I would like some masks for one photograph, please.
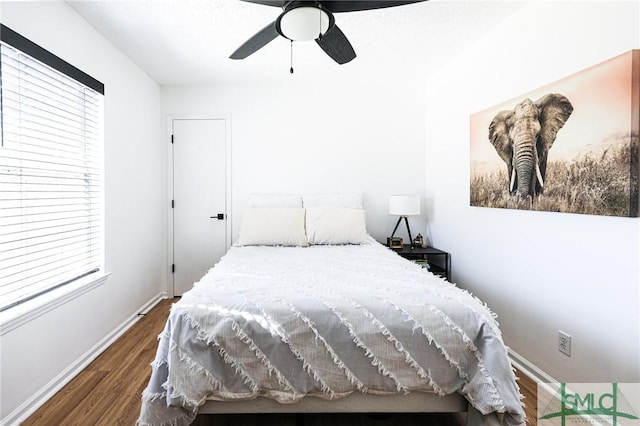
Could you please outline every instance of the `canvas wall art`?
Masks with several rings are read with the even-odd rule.
[[[503,103],[474,114],[470,118],[470,202],[471,206],[523,209],[614,216],[638,217],[639,206],[640,144],[640,50],[633,50],[558,81]]]

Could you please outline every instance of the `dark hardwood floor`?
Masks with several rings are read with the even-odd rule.
[[[157,345],[157,336],[163,329],[173,298],[161,302],[139,321],[76,377],[25,421],[22,425],[103,425],[107,426],[122,425],[135,425],[140,409],[141,394],[148,382],[151,370],[150,363],[154,358]],[[374,426],[453,426],[463,424],[456,416],[445,414],[396,414],[382,415],[360,414],[310,414],[302,415],[248,414],[244,415],[199,415],[193,425],[199,426],[276,426],[318,426],[322,425],[343,426],[369,425]],[[525,397],[526,412],[531,425],[536,425],[536,384],[523,374],[519,374],[521,391]]]

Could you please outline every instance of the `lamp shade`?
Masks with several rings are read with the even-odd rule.
[[[285,12],[279,19],[279,24],[280,30],[283,36],[291,40],[298,41],[307,41],[316,39],[320,34],[324,34],[328,29],[330,25],[330,20],[328,15],[324,10],[314,7],[298,7]]]
[[[420,195],[393,195],[389,197],[389,214],[394,215],[403,216],[420,215]]]

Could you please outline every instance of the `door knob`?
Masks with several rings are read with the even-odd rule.
[[[225,217],[224,213],[218,213],[217,216],[213,216],[209,217],[212,219],[223,220],[225,219]]]

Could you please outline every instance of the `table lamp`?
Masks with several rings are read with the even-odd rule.
[[[389,198],[389,214],[394,215],[398,215],[399,217],[390,239],[394,236],[397,229],[403,218],[406,225],[410,243],[412,248],[414,247],[407,216],[420,215],[420,195],[391,195]]]

